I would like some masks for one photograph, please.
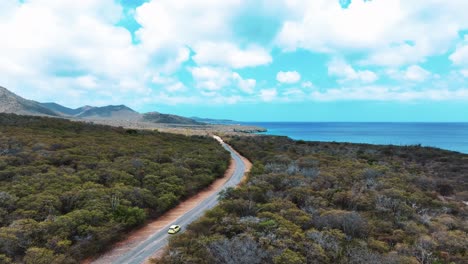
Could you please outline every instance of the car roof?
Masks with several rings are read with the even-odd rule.
[[[169,227],[171,228],[171,229],[179,227],[178,225],[173,225]]]

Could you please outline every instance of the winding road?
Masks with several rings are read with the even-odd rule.
[[[200,217],[208,210],[214,207],[218,202],[219,193],[226,188],[237,186],[242,180],[245,174],[248,170],[249,164],[247,160],[240,155],[228,145],[221,140],[222,139],[214,135],[214,137],[226,150],[230,152],[233,161],[234,167],[232,171],[232,175],[228,175],[228,179],[221,186],[216,188],[208,197],[201,201],[194,207],[188,211],[183,213],[175,221],[171,222],[152,234],[146,239],[132,248],[123,252],[116,258],[111,259],[104,257],[99,258],[91,262],[93,264],[139,264],[147,262],[155,253],[163,249],[168,243],[169,236],[167,232],[170,225],[177,224],[182,226],[182,230]],[[117,248],[113,251],[119,251]]]

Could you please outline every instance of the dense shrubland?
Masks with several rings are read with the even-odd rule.
[[[192,137],[154,132],[130,130],[73,122],[57,119],[0,114],[0,263],[18,262],[31,263],[75,263],[84,258],[100,251],[127,231],[143,223],[149,218],[156,217],[208,185],[216,178],[223,175],[229,163],[229,154],[215,140],[204,137]]]
[[[220,204],[188,228],[187,232],[173,238],[165,255],[154,263],[250,263],[454,263],[467,263],[468,235],[467,208],[463,201],[468,199],[468,155],[436,149],[417,146],[404,147],[338,143],[326,143],[295,141],[282,137],[234,137],[227,140],[238,151],[255,163],[248,181],[238,189],[230,189],[224,193]]]

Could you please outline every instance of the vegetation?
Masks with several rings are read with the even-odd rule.
[[[223,175],[229,163],[229,154],[215,140],[205,137],[187,137],[180,135],[106,127],[57,119],[0,114],[0,263],[77,263],[82,259],[102,250],[125,232],[143,223],[149,218],[156,217],[211,183],[216,178]]]
[[[151,112],[143,115],[143,121],[147,122],[158,123],[174,124],[195,125],[206,125],[203,123],[201,123],[189,118],[168,114],[163,114],[156,112]]]
[[[295,141],[282,137],[234,137],[227,140],[235,149],[255,163],[248,181],[238,189],[230,189],[223,193],[221,203],[198,221],[190,225],[187,232],[173,238],[170,242],[170,248],[161,259],[153,261],[160,264],[173,263],[385,263],[467,263],[468,236],[467,207],[462,201],[467,200],[468,168],[468,155],[431,148],[412,146],[401,147]]]

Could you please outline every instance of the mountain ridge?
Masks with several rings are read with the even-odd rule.
[[[0,112],[5,113],[12,113],[24,115],[54,116],[55,117],[60,116],[60,114],[44,106],[38,102],[32,100],[28,100],[21,97],[10,91],[6,88],[0,86]]]
[[[44,107],[48,108],[56,112],[66,115],[75,116],[80,114],[90,109],[95,108],[94,106],[88,106],[88,105],[74,109],[66,107],[57,103],[53,102],[49,102],[47,103],[41,103]]]
[[[74,109],[59,104],[54,102],[41,103],[36,101],[26,99],[17,95],[4,87],[0,86],[0,113],[11,113],[21,115],[46,116],[72,119],[93,120],[117,120],[135,122],[160,123],[172,124],[195,125],[205,125],[190,118],[169,114],[163,114],[158,112],[140,113],[124,105],[112,105],[97,107],[88,105]]]
[[[95,107],[81,113],[76,116],[80,118],[91,119],[115,119],[119,120],[123,119],[128,120],[137,120],[141,118],[141,114],[128,107],[124,105],[110,105],[106,106],[100,107]]]

